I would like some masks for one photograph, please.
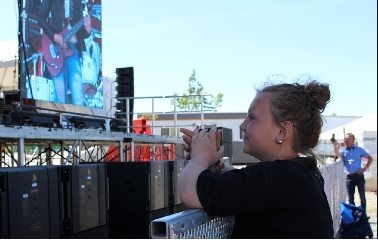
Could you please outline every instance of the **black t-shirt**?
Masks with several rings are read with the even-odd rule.
[[[303,165],[293,159],[284,161],[280,160],[272,162],[262,162],[240,169],[233,170],[220,174],[214,174],[209,170],[204,170],[199,176],[197,182],[197,192],[201,203],[208,215],[213,216],[227,216],[236,215],[232,238],[333,238],[333,223],[328,202],[324,192],[323,179],[320,174],[316,174]],[[303,163],[304,158],[300,158]]]

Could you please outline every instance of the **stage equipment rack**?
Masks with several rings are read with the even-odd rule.
[[[105,131],[96,129],[54,128],[25,126],[7,125],[0,125],[1,164],[0,167],[6,166],[5,161],[6,156],[18,166],[28,165],[25,159],[25,146],[42,146],[43,149],[46,149],[46,160],[48,165],[52,164],[52,157],[58,155],[61,159],[61,165],[72,164],[78,164],[82,159],[81,152],[85,151],[88,156],[86,160],[96,162],[100,162],[108,157],[104,147],[118,145],[120,154],[119,155],[120,161],[128,161],[126,158],[127,154],[124,153],[126,145],[130,146],[130,149],[134,149],[134,144],[149,144],[153,145],[176,144],[184,144],[183,140],[179,137],[163,136],[140,134],[119,132]],[[60,146],[60,150],[56,151],[52,150],[52,146]],[[134,151],[131,151],[131,159],[135,159],[133,155]],[[34,165],[41,165],[44,163],[40,162]]]

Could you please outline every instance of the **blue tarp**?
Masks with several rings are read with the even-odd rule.
[[[360,206],[358,207],[352,204],[348,204],[343,202],[340,204],[340,208],[342,219],[342,238],[348,239],[367,238],[365,237],[373,238],[373,233],[369,221],[369,217],[367,216],[364,208]]]

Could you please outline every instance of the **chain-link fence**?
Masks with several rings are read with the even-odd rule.
[[[201,209],[192,209],[154,220],[151,224],[151,238],[182,239],[191,239],[200,238],[205,239],[230,238],[234,222],[234,216],[226,217],[213,217],[209,216]],[[340,210],[340,202],[345,202],[346,197],[345,182],[345,178],[343,170],[343,165],[342,160],[319,167],[326,182],[324,188],[330,206],[334,224],[335,236],[336,238],[340,230],[341,217]]]

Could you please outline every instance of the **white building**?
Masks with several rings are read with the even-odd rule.
[[[240,125],[245,118],[247,114],[246,112],[240,113],[222,113],[214,112],[201,114],[199,113],[191,113],[179,112],[176,116],[176,124],[177,128],[182,127],[189,128],[198,126],[196,125],[223,127],[232,129],[232,139],[233,147],[232,145],[233,161],[235,163],[246,163],[258,161],[257,160],[242,152],[242,134],[240,130]],[[178,130],[175,134],[174,123],[175,116],[171,113],[164,114],[154,114],[154,121],[152,121],[152,116],[147,114],[136,116],[139,117],[143,117],[147,119],[147,124],[154,128],[154,135],[161,135],[162,133],[161,129],[163,128],[163,134],[168,134],[171,136],[181,136]],[[322,132],[326,132],[343,125],[354,121],[362,117],[354,116],[325,116]]]
[[[356,144],[366,149],[372,156],[374,160],[370,168],[365,174],[366,177],[372,179],[376,190],[377,168],[377,113],[362,117],[356,116],[324,116],[324,121],[318,147],[314,149],[314,153],[320,156],[327,157],[334,157],[334,153],[333,146],[330,141],[333,133],[340,144],[344,139],[344,133],[352,132],[356,138]],[[216,126],[232,129],[232,160],[233,164],[246,164],[259,161],[258,160],[242,152],[242,134],[239,127],[242,122],[245,118],[247,113],[222,113],[212,112],[201,115],[200,113],[177,113],[176,118],[176,127],[194,128],[198,125],[202,125],[206,127]],[[155,114],[153,122],[151,115],[143,115],[147,119],[147,123],[154,128],[154,135],[168,134],[172,136],[182,136],[179,132],[175,133],[174,124],[175,114],[167,113],[169,114]],[[138,114],[138,117],[143,116]]]
[[[319,145],[316,150],[317,154],[327,156],[334,156],[334,148],[330,141],[332,134],[335,134],[335,138],[339,143],[343,144],[344,138],[345,133],[353,133],[355,136],[355,144],[366,149],[370,153],[373,158],[373,162],[371,166],[365,173],[365,177],[377,179],[377,116],[377,112],[357,119],[324,132],[320,136],[320,141]],[[365,158],[365,163],[367,160]]]

